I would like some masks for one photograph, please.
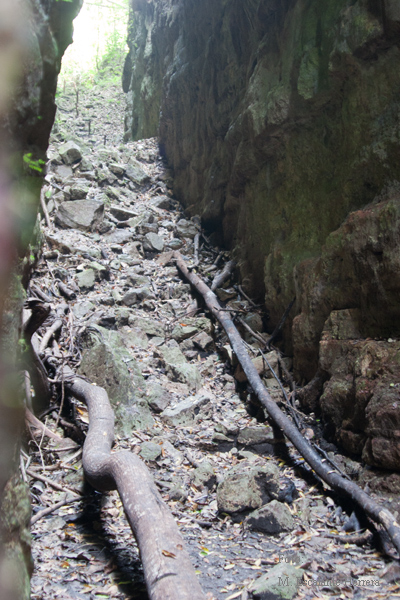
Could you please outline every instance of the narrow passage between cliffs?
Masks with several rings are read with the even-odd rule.
[[[90,419],[84,402],[70,394],[68,366],[87,383],[106,390],[116,417],[114,454],[129,450],[149,468],[162,498],[174,516],[207,600],[263,598],[274,589],[277,597],[310,598],[344,594],[347,598],[365,597],[388,598],[397,593],[395,564],[378,551],[379,536],[365,535],[365,517],[321,483],[297,452],[268,421],[231,350],[227,336],[179,274],[173,255],[177,249],[210,285],[231,258],[202,231],[198,218],[188,219],[171,193],[171,176],[161,159],[156,138],[123,144],[118,114],[100,116],[89,132],[83,111],[79,120],[69,118],[76,98],[67,94],[60,100],[60,115],[53,135],[43,199],[49,221],[42,220],[43,249],[32,275],[27,308],[34,309],[34,302],[49,305],[50,315],[29,340],[48,377],[50,404],[44,394],[31,395],[34,378],[26,372],[30,440],[21,458],[22,469],[31,483],[35,569],[32,581],[32,598],[147,598],[142,564],[117,491],[97,493],[83,480],[82,447]],[[283,391],[258,351],[269,338],[263,330],[263,313],[240,291],[233,264],[226,280],[215,289],[226,310],[240,317],[239,327],[253,360],[274,402],[283,403],[291,396],[290,361],[272,347],[265,357],[284,384]],[[336,461],[348,476],[367,486],[368,480],[357,463],[336,454],[328,443],[323,448],[329,460]],[[318,423],[301,414],[295,402],[291,410],[300,417],[304,435],[322,445]],[[119,99],[119,92],[109,89],[100,98],[81,98],[82,106]],[[385,543],[386,552],[395,552]],[[290,597],[285,583],[290,582]]]

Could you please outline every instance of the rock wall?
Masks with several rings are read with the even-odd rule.
[[[286,325],[283,339],[286,351],[293,353],[296,376],[301,380],[310,380],[317,371],[322,330],[332,311],[351,309],[360,310],[360,336],[395,336],[400,334],[399,302],[400,278],[396,248],[399,232],[400,129],[398,116],[400,107],[400,8],[395,0],[133,0],[128,41],[130,50],[124,74],[124,88],[128,93],[129,110],[126,119],[126,139],[146,137],[159,132],[161,145],[174,174],[174,191],[190,214],[200,214],[204,225],[218,232],[238,261],[244,286],[254,296],[264,296],[272,330],[295,294],[297,303]]]
[[[0,95],[0,409],[0,600],[28,600],[30,596],[30,576],[32,572],[32,562],[30,550],[30,511],[29,490],[19,474],[19,437],[23,429],[24,413],[16,370],[18,341],[20,337],[22,306],[24,299],[23,283],[27,276],[32,249],[38,243],[33,238],[49,135],[55,116],[55,90],[63,52],[72,39],[72,20],[79,10],[82,0],[3,0],[0,4],[0,68],[1,72]],[[28,251],[28,243],[34,244]]]

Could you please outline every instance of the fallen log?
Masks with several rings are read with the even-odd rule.
[[[162,499],[148,470],[144,464],[136,455],[126,451],[111,453],[114,437],[114,415],[106,391],[74,375],[71,369],[64,367],[63,374],[65,389],[87,405],[89,416],[89,429],[83,449],[83,466],[85,475],[90,484],[98,491],[107,491],[116,489],[119,493],[130,525],[139,547],[147,589],[150,600],[201,600],[205,599],[177,526],[167,506]]]
[[[381,506],[371,498],[356,484],[343,478],[339,473],[324,464],[316,452],[291,421],[281,410],[273,400],[263,384],[247,352],[243,341],[228,312],[222,310],[217,297],[205,283],[194,273],[189,271],[182,255],[176,251],[175,256],[176,264],[180,272],[196,289],[202,295],[209,310],[225,329],[232,347],[246,375],[249,382],[257,396],[271,418],[298,450],[317,475],[333,489],[348,496],[355,502],[360,505],[370,518],[384,527],[400,555],[400,526],[391,512]]]

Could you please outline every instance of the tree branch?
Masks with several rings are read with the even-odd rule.
[[[365,511],[374,521],[383,525],[400,555],[400,526],[391,512],[381,506],[373,500],[358,486],[354,482],[346,480],[336,472],[321,462],[319,456],[290,420],[280,409],[272,399],[262,382],[246,350],[240,335],[227,312],[223,312],[216,296],[197,275],[189,271],[182,256],[179,252],[175,252],[176,263],[179,270],[204,298],[207,306],[211,312],[218,320],[226,331],[232,347],[255,393],[271,418],[293,444],[319,477],[335,490],[348,496],[362,507]]]

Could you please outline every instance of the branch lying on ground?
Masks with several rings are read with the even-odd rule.
[[[33,414],[29,409],[26,409],[25,414],[25,419],[28,425],[31,425],[37,429],[41,431],[48,437],[57,441],[58,442],[64,441],[64,438],[57,434],[52,431],[38,419]]]
[[[82,497],[80,493],[68,486],[63,486],[52,480],[31,470],[32,469],[27,469],[26,472],[32,478],[43,482],[50,486],[59,491],[65,492],[67,490],[74,494],[80,498]]]
[[[150,600],[204,600],[204,596],[177,526],[168,508],[163,501],[149,472],[144,464],[136,455],[126,451],[111,453],[114,436],[114,415],[106,391],[74,375],[71,369],[63,367],[65,388],[76,398],[84,402],[87,406],[89,414],[89,429],[83,451],[83,465],[85,476],[94,488],[99,491],[118,490],[129,522],[139,546],[147,589]]]
[[[373,500],[358,486],[354,482],[346,480],[333,470],[321,462],[319,456],[290,420],[280,409],[272,399],[265,387],[246,351],[243,341],[228,313],[222,310],[217,298],[207,285],[195,274],[189,271],[183,257],[179,252],[175,252],[176,264],[182,274],[196,289],[203,296],[207,306],[211,312],[218,320],[226,331],[232,347],[244,371],[251,386],[269,415],[275,423],[289,439],[320,478],[328,484],[331,488],[343,493],[359,504],[370,517],[376,522],[383,525],[400,555],[400,526],[391,512],[381,506]]]
[[[39,520],[45,516],[64,506],[82,499],[78,497],[69,498],[65,497],[64,500],[59,501],[59,502],[40,511],[31,517],[30,524],[32,526]]]
[[[211,290],[214,291],[224,283],[229,278],[233,271],[236,265],[235,261],[228,261],[221,272],[217,274],[214,278],[211,286]]]

